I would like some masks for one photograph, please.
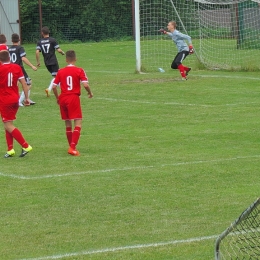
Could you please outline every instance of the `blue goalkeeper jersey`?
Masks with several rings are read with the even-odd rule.
[[[193,43],[191,41],[191,37],[185,34],[180,33],[178,30],[174,30],[174,32],[170,33],[167,34],[172,38],[172,39],[176,45],[178,50],[178,52],[187,51],[189,51],[189,48],[186,42],[185,43],[185,39],[189,44]]]

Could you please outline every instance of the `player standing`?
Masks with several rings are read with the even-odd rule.
[[[59,66],[57,58],[55,52],[56,50],[63,55],[66,54],[60,49],[59,45],[55,39],[49,36],[50,32],[48,27],[44,26],[41,31],[43,38],[39,41],[38,41],[36,49],[36,58],[38,68],[40,65],[40,53],[41,51],[44,58],[44,62],[47,69],[51,74],[54,78],[59,70]],[[49,86],[45,91],[47,95],[47,97],[49,97],[51,92],[54,79],[53,78]]]
[[[187,67],[182,64],[183,60],[190,54],[194,53],[194,50],[192,44],[191,37],[176,30],[177,25],[175,21],[170,21],[167,26],[168,32],[163,29],[160,29],[159,31],[170,36],[176,45],[178,50],[178,52],[173,61],[171,65],[172,70],[173,69],[177,69],[179,70],[183,80],[184,80],[188,79],[186,77],[191,69],[191,68]],[[186,41],[188,42],[189,46],[187,45]]]
[[[4,157],[6,158],[15,156],[15,152],[13,148],[13,138],[22,146],[22,151],[19,157],[23,157],[32,150],[32,147],[27,143],[19,129],[14,126],[13,122],[16,118],[16,114],[19,108],[19,102],[18,104],[19,96],[18,80],[22,85],[25,96],[25,104],[29,105],[28,90],[21,67],[19,65],[11,63],[9,53],[8,51],[0,51],[0,64],[1,62],[0,71],[0,112],[4,126],[7,146],[7,151]]]
[[[65,121],[66,133],[67,138],[69,145],[68,153],[74,156],[79,156],[80,154],[76,148],[79,139],[82,126],[82,111],[80,103],[81,87],[81,82],[88,93],[89,98],[92,98],[93,96],[88,83],[88,79],[84,70],[81,68],[75,66],[76,60],[76,55],[74,50],[70,50],[66,52],[66,61],[68,65],[66,67],[59,70],[54,80],[53,87],[53,92],[55,96],[60,107],[61,118]],[[60,85],[61,92],[58,97],[57,85]],[[72,132],[72,121],[74,121],[74,129]]]
[[[8,50],[8,46],[6,44],[7,40],[5,35],[4,34],[0,34],[0,51],[4,50]]]
[[[12,41],[13,45],[8,48],[10,54],[11,62],[19,65],[21,68],[23,72],[28,88],[28,97],[30,96],[31,82],[31,80],[28,75],[24,68],[23,63],[23,62],[29,66],[35,71],[38,69],[34,65],[33,66],[26,56],[26,53],[23,47],[24,46],[19,45],[20,39],[18,34],[14,33],[13,35],[12,33]],[[23,102],[25,98],[24,91],[22,91],[19,101],[19,106],[23,106]],[[30,100],[30,105],[34,105],[35,103],[34,101]]]

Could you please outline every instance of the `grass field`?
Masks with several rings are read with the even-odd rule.
[[[24,158],[15,157],[8,159],[0,158],[0,188],[1,200],[0,223],[0,258],[4,260],[15,259],[77,259],[106,260],[110,259],[157,260],[161,259],[196,260],[214,259],[214,244],[217,237],[224,230],[259,196],[260,138],[259,132],[260,124],[259,73],[243,72],[199,71],[194,65],[194,59],[187,59],[185,63],[193,68],[187,81],[181,81],[178,71],[167,70],[163,73],[135,74],[135,57],[134,42],[110,42],[73,45],[61,45],[63,50],[75,49],[78,56],[78,65],[86,70],[95,97],[89,100],[86,92],[82,91],[82,102],[84,117],[82,133],[78,147],[81,157],[68,156],[64,123],[60,120],[59,110],[54,97],[46,98],[44,90],[52,79],[43,64],[36,72],[26,68],[33,81],[31,98],[38,104],[19,109],[15,124],[33,147],[33,151]],[[27,56],[31,61],[35,61],[35,45],[25,45]],[[3,156],[6,151],[4,133],[1,129],[0,145]],[[58,55],[61,67],[65,66],[64,57]],[[15,143],[15,149],[18,155],[21,148]]]

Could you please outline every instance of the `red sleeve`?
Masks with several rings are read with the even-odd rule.
[[[58,85],[60,83],[60,79],[58,78],[60,78],[60,74],[58,70],[57,76],[56,74],[53,84]]]
[[[80,74],[80,78],[81,82],[88,82],[88,79],[86,74],[84,70],[82,69],[81,68]]]

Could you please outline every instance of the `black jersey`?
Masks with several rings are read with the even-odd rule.
[[[8,50],[10,54],[10,59],[12,63],[18,64],[19,66],[23,67],[23,64],[22,57],[25,57],[26,55],[26,53],[23,47],[19,45],[14,45],[10,47],[9,48]]]
[[[55,50],[59,48],[59,46],[55,39],[51,37],[46,37],[48,38],[44,38],[39,41],[38,41],[36,49],[43,53],[42,54],[44,58],[45,65],[54,65],[58,63],[55,52]]]

